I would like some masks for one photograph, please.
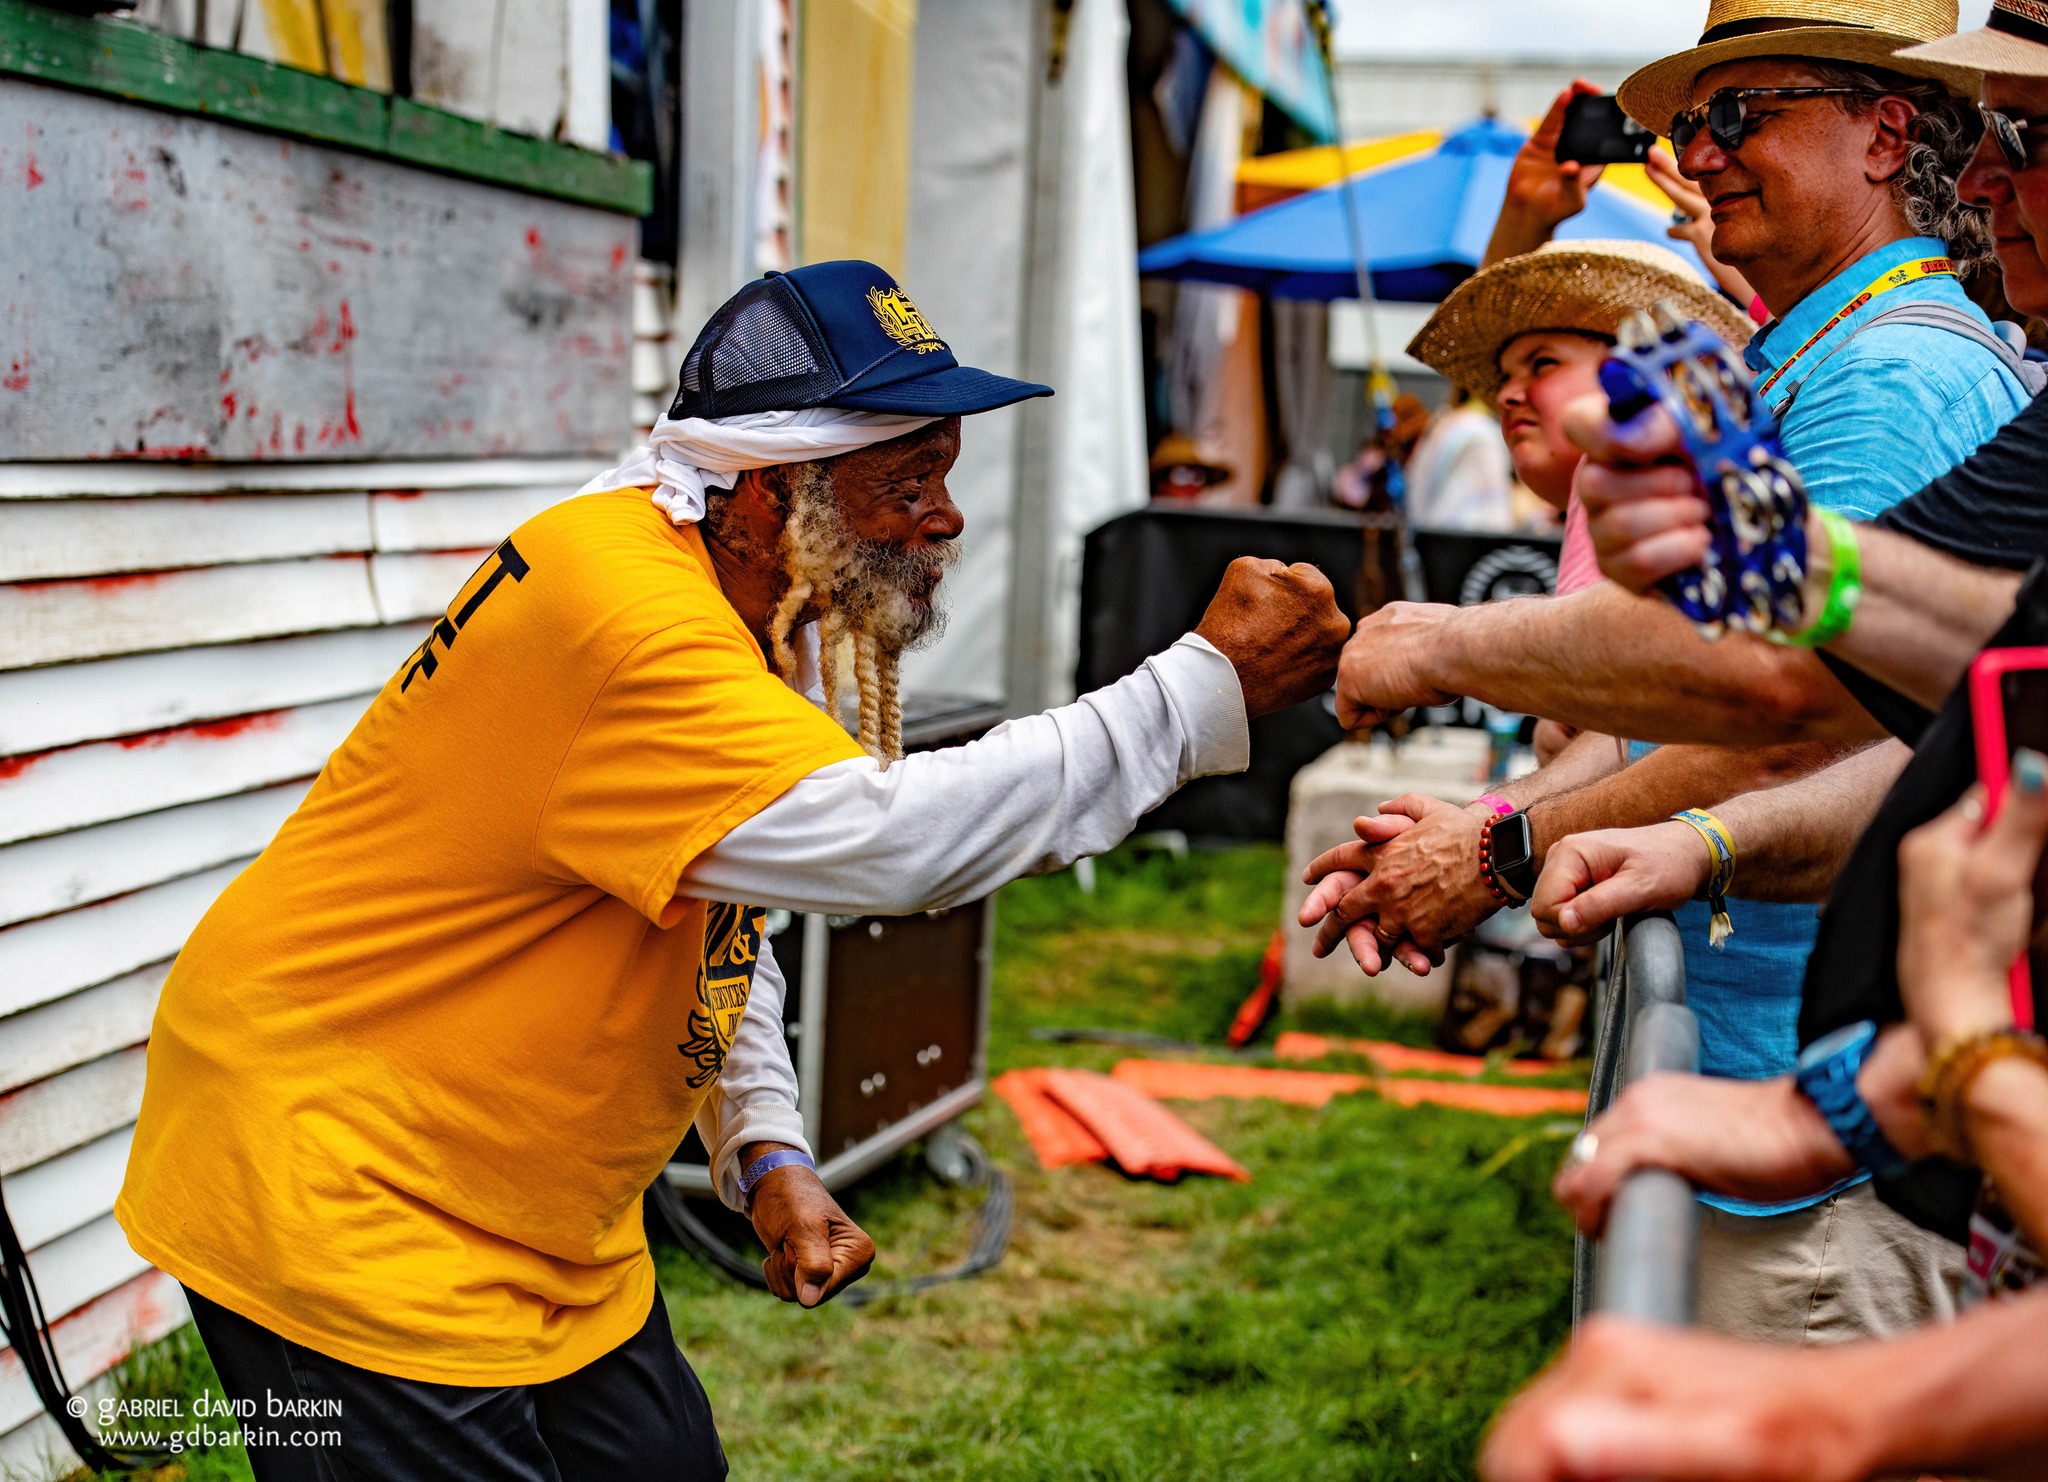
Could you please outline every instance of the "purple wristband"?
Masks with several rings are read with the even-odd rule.
[[[783,1148],[764,1154],[742,1172],[738,1186],[743,1197],[750,1197],[755,1188],[766,1175],[782,1167],[798,1165],[815,1170],[815,1161],[809,1153],[793,1148]]]

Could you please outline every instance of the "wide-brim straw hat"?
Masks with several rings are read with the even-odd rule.
[[[1543,331],[1569,331],[1613,338],[1627,315],[1667,299],[1687,318],[1700,320],[1739,350],[1757,327],[1673,251],[1648,242],[1587,240],[1553,243],[1482,269],[1450,293],[1408,347],[1408,353],[1492,405],[1504,380],[1497,357],[1516,336]]]
[[[1621,107],[1638,123],[1660,135],[1667,135],[1674,115],[1692,106],[1695,83],[1702,72],[1724,63],[1753,57],[1784,56],[1875,66],[1938,82],[1957,95],[1975,99],[1978,83],[1977,69],[1935,61],[1903,59],[1901,52],[1955,33],[1958,16],[1956,0],[1713,0],[1699,45],[1647,65],[1628,77],[1616,92]]]
[[[1897,55],[1913,62],[1972,68],[1980,72],[2031,77],[2048,77],[2048,5],[2038,0],[1994,0],[1987,26],[1911,48]]]

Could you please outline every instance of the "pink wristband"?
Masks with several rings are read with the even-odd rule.
[[[1497,794],[1489,792],[1474,800],[1476,803],[1485,804],[1492,810],[1496,818],[1504,818],[1517,811],[1515,806]]]

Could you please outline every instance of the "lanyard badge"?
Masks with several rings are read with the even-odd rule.
[[[1807,496],[1797,472],[1784,458],[1776,419],[1753,387],[1752,378],[1728,346],[1704,324],[1684,321],[1670,303],[1659,301],[1654,314],[1634,313],[1621,325],[1616,348],[1599,370],[1613,420],[1626,425],[1660,405],[1675,422],[1710,509],[1710,546],[1700,567],[1665,578],[1659,588],[1710,639],[1730,630],[1762,635],[1775,628],[1796,629],[1801,625],[1807,556]]]

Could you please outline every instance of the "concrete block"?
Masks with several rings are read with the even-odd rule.
[[[1435,727],[1416,732],[1397,747],[1383,737],[1337,745],[1299,772],[1292,783],[1286,837],[1288,872],[1281,926],[1285,934],[1284,995],[1288,1002],[1324,997],[1348,1004],[1374,998],[1400,1009],[1438,1011],[1447,1000],[1456,954],[1428,976],[1418,977],[1396,963],[1376,979],[1365,978],[1345,948],[1320,961],[1310,953],[1314,931],[1296,926],[1296,916],[1309,890],[1299,879],[1305,866],[1323,851],[1354,838],[1352,820],[1359,816],[1376,814],[1381,803],[1409,792],[1422,792],[1462,805],[1484,793],[1489,742],[1484,731]]]

